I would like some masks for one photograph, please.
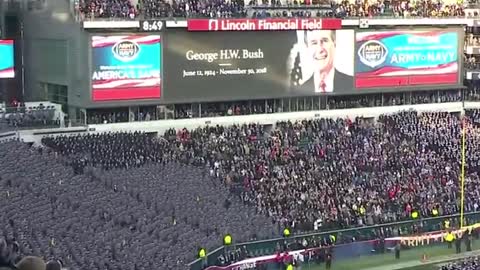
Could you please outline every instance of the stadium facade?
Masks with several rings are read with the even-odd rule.
[[[206,117],[209,106],[221,103],[243,101],[252,106],[260,106],[266,112],[284,112],[328,109],[329,100],[339,96],[366,95],[378,97],[380,104],[388,95],[403,93],[407,103],[412,91],[458,91],[464,88],[464,79],[473,80],[479,77],[479,73],[464,69],[464,52],[474,54],[478,48],[464,45],[466,31],[475,31],[478,21],[470,18],[414,19],[220,19],[211,20],[203,19],[173,21],[161,20],[80,21],[75,17],[75,2],[47,0],[44,4],[28,8],[24,17],[25,100],[47,100],[65,105],[70,118],[85,124],[89,113],[98,109],[117,110],[129,112],[145,108],[159,112],[156,119],[171,119],[169,112],[180,106],[186,107],[194,117]],[[334,86],[334,90],[323,93],[301,79],[308,71],[302,70],[300,62],[309,49],[300,41],[308,36],[304,30],[317,30],[334,31],[336,40],[335,69],[345,78]]]
[[[207,116],[211,104],[230,104],[244,101],[252,107],[260,107],[262,112],[292,112],[330,110],[330,101],[339,97],[364,96],[382,105],[390,95],[401,95],[407,104],[413,104],[412,93],[433,93],[448,92],[461,97],[466,85],[480,78],[473,62],[466,65],[464,56],[480,54],[480,46],[465,41],[471,33],[476,33],[479,22],[471,18],[439,19],[245,19],[200,19],[175,21],[161,20],[80,21],[75,17],[75,2],[46,0],[26,6],[23,19],[24,41],[21,46],[25,60],[21,65],[25,80],[25,95],[28,100],[47,100],[65,105],[70,117],[86,125],[90,113],[98,110],[135,112],[142,108],[151,108],[165,113],[155,119],[170,119],[168,112],[183,106],[192,112],[191,118]],[[330,47],[320,52],[322,60],[332,65],[334,74],[326,87],[313,74],[310,57],[319,43],[330,43]],[[387,239],[420,245],[434,238],[443,241],[444,234],[435,234],[428,238],[412,238]],[[428,104],[424,109],[440,108],[446,111],[456,111],[458,104]],[[235,265],[228,269],[247,269],[255,267],[256,260]],[[369,255],[372,249],[370,245],[353,247]],[[266,245],[271,250],[284,239],[274,239]],[[201,269],[200,260],[190,265],[192,269]],[[350,254],[352,245],[344,249],[345,254]],[[104,130],[116,130],[112,126],[104,125]],[[388,112],[380,109],[371,115]],[[439,223],[437,218],[432,218],[434,226]],[[277,114],[267,120],[276,121]]]

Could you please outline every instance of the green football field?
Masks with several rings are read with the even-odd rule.
[[[438,270],[439,266],[438,266],[434,264],[429,264],[431,265],[425,265],[413,267],[408,268],[404,268],[404,270]]]
[[[414,248],[410,250],[405,250],[401,252],[401,258],[396,260],[393,253],[388,253],[376,255],[359,257],[354,259],[338,261],[333,261],[331,270],[380,270],[384,269],[421,270],[436,270],[439,268],[435,260],[450,260],[455,259],[455,248],[448,249],[446,243],[433,246],[427,246]],[[315,270],[324,270],[326,269],[324,264],[318,265],[311,264],[307,265],[302,265],[302,269]],[[480,240],[474,240],[472,246],[473,250],[480,250]],[[427,261],[423,263],[422,258],[424,252],[427,256]],[[463,244],[461,248],[465,248]],[[405,264],[405,268],[401,266]]]

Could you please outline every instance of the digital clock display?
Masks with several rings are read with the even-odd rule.
[[[160,20],[148,20],[144,21],[141,21],[140,28],[143,31],[149,32],[153,31],[153,32],[157,31],[161,31],[163,30],[164,22]]]

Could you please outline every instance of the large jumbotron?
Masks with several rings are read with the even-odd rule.
[[[480,3],[457,1],[326,1],[156,0],[31,0],[0,3],[0,214],[0,270],[204,270],[301,270],[480,270]]]

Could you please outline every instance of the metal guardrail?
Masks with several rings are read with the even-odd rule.
[[[388,223],[377,225],[334,230],[301,234],[295,235],[287,239],[288,242],[294,242],[299,240],[321,238],[330,235],[336,235],[338,240],[338,235],[348,236],[366,236],[364,240],[375,240],[375,236],[373,232],[383,229],[390,228],[403,228],[407,230],[413,226],[411,225],[423,225],[419,227],[425,229],[421,232],[428,232],[442,230],[442,224],[444,220],[458,220],[460,215],[461,214],[454,214],[452,215],[446,215],[438,217],[432,217]],[[235,246],[246,246],[249,252],[257,253],[259,256],[265,254],[259,254],[262,252],[255,252],[255,249],[273,250],[276,245],[286,240],[284,237],[278,237],[280,238],[240,243],[235,243]],[[208,253],[206,259],[206,264],[209,266],[214,265],[218,256],[224,252],[225,248],[224,245]],[[465,224],[472,224],[480,221],[480,212],[473,212],[469,213],[466,213],[464,217],[468,222]],[[201,259],[198,259],[188,264],[189,270],[199,270],[203,269],[204,263]],[[452,222],[452,227],[459,222]]]
[[[18,133],[14,131],[10,131],[4,132],[0,130],[0,143],[4,141],[9,141],[7,140],[15,139],[19,138]]]

